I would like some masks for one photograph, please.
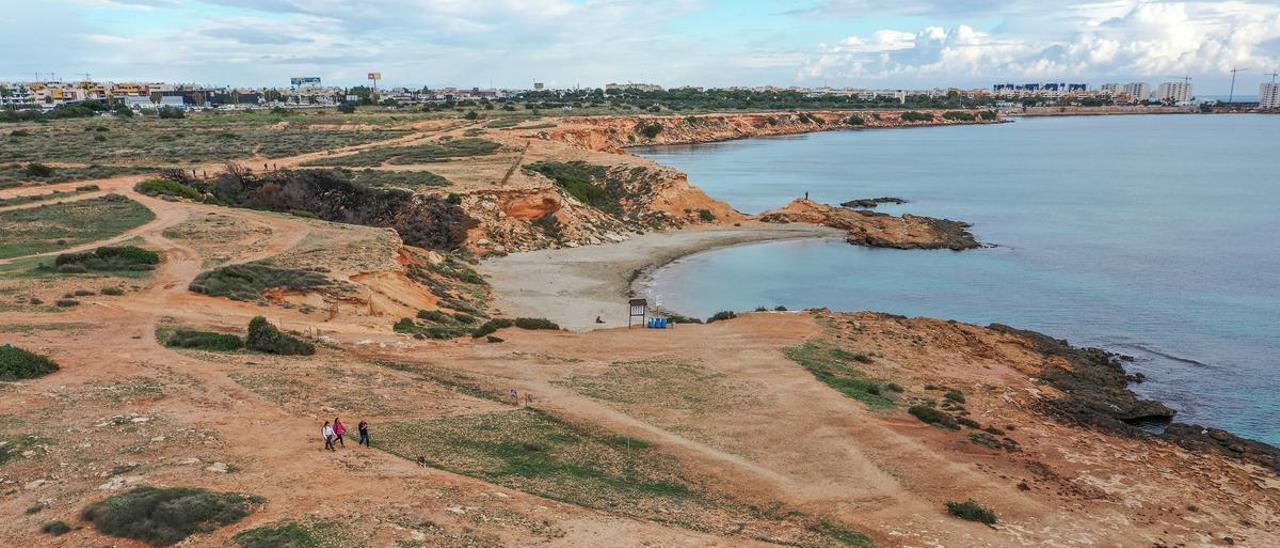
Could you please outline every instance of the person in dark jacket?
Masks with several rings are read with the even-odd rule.
[[[360,421],[358,424],[359,441],[359,445],[363,445],[370,448],[370,439],[368,427],[368,423],[364,421]]]

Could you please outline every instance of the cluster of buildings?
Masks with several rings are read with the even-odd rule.
[[[1193,88],[1189,81],[1160,83],[1153,94],[1150,84],[1143,82],[1117,83],[1107,83],[1096,89],[1090,89],[1087,83],[1031,83],[1021,84],[1001,83],[993,85],[993,94],[998,97],[1008,99],[1045,99],[1049,100],[1094,98],[1105,99],[1122,104],[1135,104],[1148,101],[1179,105],[1190,105],[1194,99]]]
[[[0,82],[0,109],[51,109],[58,106],[93,100],[109,100],[133,109],[172,107],[185,109],[196,108],[237,109],[262,107],[323,106],[362,99],[347,88],[321,86],[318,78],[294,78],[290,87],[244,88],[156,82],[100,82],[86,81],[74,82],[52,81],[20,82]],[[393,100],[400,104],[416,104],[473,99],[497,99],[516,95],[521,91],[472,88],[468,89],[450,88],[413,90],[405,88],[376,90],[379,101]]]

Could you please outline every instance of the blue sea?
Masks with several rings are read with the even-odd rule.
[[[824,306],[845,311],[868,310],[985,323],[1000,322],[1135,356],[1129,370],[1145,373],[1149,380],[1132,388],[1179,410],[1177,420],[1216,426],[1272,444],[1280,444],[1280,148],[1280,115],[1153,115],[1019,119],[1010,124],[830,132],[699,145],[644,148],[633,152],[687,172],[692,183],[747,213],[778,207],[806,192],[815,200],[835,204],[854,198],[898,196],[911,203],[879,209],[896,214],[904,212],[969,221],[980,240],[998,247],[964,252],[867,249],[835,239],[786,241],[725,248],[686,257],[656,272],[648,296],[670,310],[704,317],[720,310],[782,305],[792,308]]]

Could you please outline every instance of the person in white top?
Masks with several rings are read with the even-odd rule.
[[[335,451],[333,443],[335,433],[333,428],[327,420],[322,427],[322,435],[325,441],[325,448],[331,451]]]

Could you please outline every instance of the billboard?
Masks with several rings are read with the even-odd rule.
[[[321,77],[293,77],[290,79],[292,87],[298,87],[306,85],[312,85],[319,86],[321,83]]]
[[[367,78],[367,79],[376,81],[377,80],[381,80],[382,76],[380,72],[369,72]]]

